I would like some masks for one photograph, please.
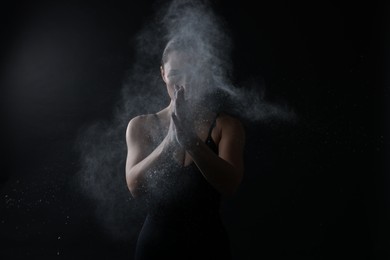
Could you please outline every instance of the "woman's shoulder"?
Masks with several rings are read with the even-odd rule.
[[[217,118],[217,125],[219,128],[221,132],[222,136],[229,136],[233,137],[237,139],[245,139],[245,129],[243,124],[239,118],[228,114],[226,113],[219,113],[218,117]]]
[[[150,128],[155,122],[156,118],[155,114],[143,114],[145,115],[140,115],[136,116],[131,119],[130,120],[127,127],[127,131],[138,132],[144,132],[149,130]]]
[[[233,116],[224,112],[220,112],[222,113],[219,113],[217,119],[217,123],[218,123],[222,126],[238,127],[241,128],[243,127],[243,125],[241,121],[238,117]]]
[[[138,115],[130,119],[129,124],[140,124],[145,123],[155,114],[141,114],[143,115]]]

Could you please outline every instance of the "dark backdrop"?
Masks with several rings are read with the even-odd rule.
[[[366,3],[331,1],[292,2],[284,1],[214,1],[218,13],[225,17],[234,39],[234,79],[237,84],[250,78],[262,78],[266,86],[266,99],[287,104],[294,109],[299,119],[295,125],[276,121],[247,124],[246,171],[243,182],[236,196],[226,201],[223,207],[224,218],[232,241],[232,249],[235,259],[272,259],[282,257],[303,257],[309,259],[332,259],[337,258],[380,259],[389,258],[389,181],[386,160],[386,103],[389,93],[386,89],[388,62],[388,6],[372,0]],[[101,1],[97,3],[33,1],[27,3],[19,2],[2,8],[1,89],[3,118],[2,131],[2,155],[0,197],[0,255],[2,259],[25,259],[29,257],[76,259],[131,259],[134,241],[115,240],[102,230],[87,199],[77,196],[68,189],[68,184],[79,169],[78,156],[72,148],[79,129],[97,120],[107,120],[112,114],[112,110],[119,97],[125,73],[132,64],[133,50],[131,39],[151,15],[153,1]]]

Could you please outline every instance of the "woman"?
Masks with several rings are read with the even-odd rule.
[[[187,46],[179,41],[171,41],[164,50],[161,68],[161,74],[171,100],[168,106],[155,114],[141,115],[130,120],[126,133],[128,152],[126,166],[126,179],[128,187],[133,197],[146,201],[148,208],[148,213],[137,242],[136,259],[193,259],[230,259],[229,240],[219,215],[220,197],[233,195],[240,183],[244,173],[243,153],[245,136],[244,129],[239,120],[214,109],[198,91],[196,78],[200,78],[197,60]]]

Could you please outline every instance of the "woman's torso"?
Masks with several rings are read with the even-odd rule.
[[[148,181],[149,191],[146,196],[146,202],[148,206],[148,215],[145,221],[137,242],[136,259],[159,259],[163,258],[176,259],[230,259],[229,239],[219,214],[220,200],[220,195],[206,180],[194,162],[184,165],[172,160],[167,160],[166,165],[161,165]],[[218,154],[219,131],[216,116],[209,125],[207,132],[202,138],[206,144],[214,153]],[[156,115],[154,125],[158,128],[166,128],[169,126],[159,123],[159,119]],[[154,145],[158,145],[162,137],[160,137]],[[162,129],[161,132],[166,133],[167,129]]]
[[[151,177],[148,182],[148,206],[150,215],[159,218],[165,218],[169,220],[175,219],[176,222],[182,219],[186,220],[190,217],[194,221],[205,221],[217,216],[219,207],[220,196],[218,192],[209,184],[195,164],[189,156],[182,164],[173,159],[168,159]],[[218,146],[212,137],[218,138],[216,126],[217,115],[209,122],[207,131],[201,137],[209,148],[216,154],[218,154]],[[161,122],[162,120],[155,114],[155,123],[156,129],[160,129],[160,132],[166,132],[168,127]],[[158,137],[154,139],[158,142],[155,145],[162,141]]]

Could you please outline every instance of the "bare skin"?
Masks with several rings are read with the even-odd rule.
[[[191,108],[189,101],[185,99],[186,85],[179,86],[170,76],[173,72],[177,72],[185,61],[182,55],[172,54],[168,61],[161,69],[162,78],[166,84],[168,93],[171,98],[170,104],[164,109],[153,115],[146,115],[138,116],[130,120],[126,132],[126,137],[128,153],[126,163],[126,179],[128,187],[134,198],[147,192],[146,187],[147,178],[153,178],[152,173],[167,161],[185,166],[195,163],[207,181],[224,196],[232,196],[241,182],[244,170],[243,153],[245,138],[245,133],[242,125],[237,119],[225,114],[220,114],[216,121],[216,125],[212,131],[211,136],[218,147],[218,154],[214,153],[205,143],[209,129],[216,115],[212,112],[207,110],[207,106],[195,112]]]

